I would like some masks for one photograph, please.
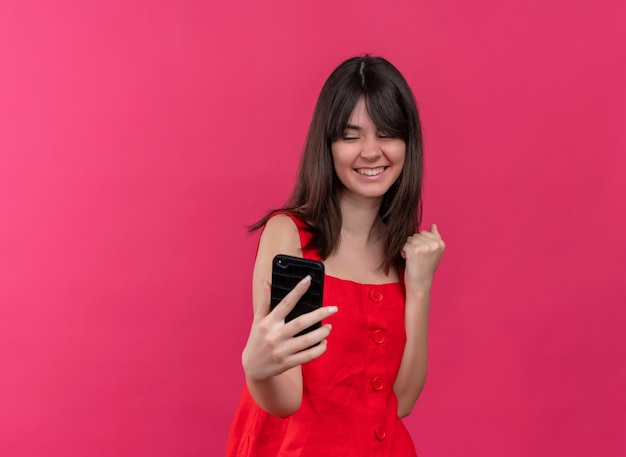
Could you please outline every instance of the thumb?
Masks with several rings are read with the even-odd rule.
[[[256,321],[260,320],[267,316],[270,312],[271,292],[271,284],[265,280],[263,280],[261,290],[261,300],[255,308],[253,320]]]
[[[440,236],[438,229],[436,224],[432,224],[431,227],[431,232],[439,236]]]

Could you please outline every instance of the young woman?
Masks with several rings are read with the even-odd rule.
[[[412,93],[399,71],[383,58],[366,56],[351,58],[335,69],[321,91],[309,130],[296,186],[285,207],[268,214],[252,228],[263,228],[253,274],[253,322],[242,358],[247,383],[233,422],[227,450],[228,456],[360,456],[415,456],[414,445],[400,418],[410,413],[425,382],[427,363],[427,336],[430,292],[434,274],[445,246],[435,226],[418,232],[421,215],[422,137],[418,113]],[[326,273],[323,307],[285,323],[284,318],[310,285],[310,279],[305,277],[273,311],[269,311],[272,259],[278,253],[324,261]],[[318,321],[323,321],[321,328],[299,337],[293,336]]]

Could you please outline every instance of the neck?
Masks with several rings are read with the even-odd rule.
[[[379,214],[381,199],[375,199],[369,200],[352,198],[350,195],[343,194],[340,199],[340,206],[342,217],[342,226],[341,228],[342,234],[348,234],[353,237],[369,242],[376,240],[380,232],[378,223],[380,224]]]

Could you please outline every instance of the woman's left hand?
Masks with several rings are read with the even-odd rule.
[[[430,290],[434,273],[440,261],[442,255],[445,248],[445,244],[441,237],[435,224],[431,224],[431,231],[423,230],[413,235],[408,237],[407,241],[401,251],[401,255],[406,261],[405,271],[404,276],[406,288],[416,290]]]

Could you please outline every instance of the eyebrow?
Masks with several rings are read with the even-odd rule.
[[[354,125],[350,124],[346,124],[345,129],[360,130],[362,130],[363,129],[359,126]]]

